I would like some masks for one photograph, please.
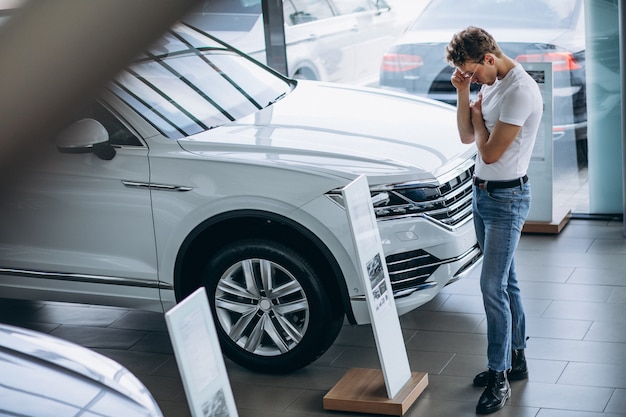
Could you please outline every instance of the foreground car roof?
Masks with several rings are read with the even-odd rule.
[[[94,417],[98,416],[151,417],[163,416],[150,393],[136,377],[118,363],[95,352],[69,342],[44,334],[21,328],[0,324],[0,396],[3,400],[0,404],[0,415],[47,416],[73,416]]]

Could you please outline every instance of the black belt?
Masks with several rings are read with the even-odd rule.
[[[473,177],[473,183],[476,187],[490,191],[494,189],[503,189],[507,188],[520,187],[528,181],[528,176],[524,175],[523,177],[513,180],[507,181],[493,181],[483,180],[477,177]]]

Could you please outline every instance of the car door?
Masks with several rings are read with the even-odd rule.
[[[327,0],[284,0],[285,40],[289,74],[296,78],[314,79],[323,81],[348,82],[352,80],[354,73],[355,52],[353,34],[354,28],[354,22],[341,16],[336,16]]]
[[[81,109],[75,119],[92,118],[105,125],[116,154],[109,160],[99,158],[95,153],[61,153],[52,140],[43,145],[45,158],[23,170],[19,178],[2,183],[4,199],[0,207],[0,282],[0,292],[10,297],[11,291],[29,290],[44,292],[46,298],[98,302],[100,298],[107,298],[107,303],[125,305],[124,299],[139,298],[158,306],[157,267],[150,198],[150,191],[132,185],[149,182],[148,148],[136,132],[116,117],[111,110],[98,102],[94,101]]]
[[[393,11],[384,0],[332,0],[333,6],[340,18],[345,20],[352,28],[350,35],[354,51],[353,82],[357,84],[369,84],[377,81],[381,62],[383,54],[401,32],[403,28]]]

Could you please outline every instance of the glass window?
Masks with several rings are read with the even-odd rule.
[[[104,126],[109,135],[109,141],[112,145],[131,146],[142,146],[141,142],[134,133],[127,128],[116,116],[98,102],[93,103],[94,118]]]
[[[184,21],[207,31],[248,31],[252,29],[261,16],[262,10],[262,0],[206,0],[201,2],[199,6],[192,10],[184,19]]]
[[[334,0],[334,4],[338,11],[342,15],[362,12],[371,10],[374,8],[372,4],[371,0]]]
[[[568,28],[571,24],[576,10],[579,5],[577,1],[549,0],[526,0],[522,1],[516,0],[474,0],[470,2],[463,0],[435,0],[427,7],[413,25],[414,29],[436,29],[442,27],[456,27],[461,28],[470,25],[482,27],[521,27],[526,29],[533,28],[547,29]]]
[[[326,0],[284,0],[284,19],[286,24],[291,25],[295,25],[314,21],[329,18],[334,16],[332,9]]]

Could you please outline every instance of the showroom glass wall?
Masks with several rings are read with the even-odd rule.
[[[493,0],[474,0],[471,10],[479,10],[483,4],[488,12],[483,11],[468,23],[487,27],[481,22],[502,21],[503,17],[489,16],[501,7],[506,16],[521,17],[529,9],[528,28],[511,37],[513,42],[531,35],[539,42],[538,34],[557,22],[579,19],[583,25],[562,32],[552,45],[546,41],[544,48],[554,47],[556,52],[570,48],[572,55],[515,52],[515,57],[528,62],[538,58],[552,60],[555,77],[555,100],[560,100],[554,111],[562,111],[564,97],[570,95],[571,120],[565,120],[554,133],[554,206],[566,209],[579,216],[623,216],[625,204],[621,112],[620,66],[619,61],[619,0],[500,0],[496,8]],[[427,90],[420,91],[419,82],[428,76],[405,71],[400,85],[391,78],[383,79],[383,68],[391,71],[410,70],[412,66],[428,67],[421,57],[393,47],[403,38],[405,30],[422,12],[430,0],[210,0],[203,5],[202,13],[194,14],[195,22],[207,30],[283,73],[295,78],[304,78],[396,89],[412,94],[431,95],[437,82],[446,85],[445,62],[437,62],[441,67]],[[460,15],[472,16],[468,13],[460,14],[447,4],[456,0],[432,0],[448,13],[441,22],[430,16],[430,23],[438,27]],[[563,73],[562,63],[553,57],[566,58],[572,67],[569,85],[556,84]],[[427,37],[426,24],[416,25],[415,39]],[[586,101],[587,112],[580,118],[580,94],[574,94],[581,90]],[[441,51],[448,39],[426,39]],[[465,27],[467,22],[458,21],[456,29]],[[500,43],[499,30],[493,29],[494,34]],[[520,23],[511,21],[507,24],[514,26]],[[467,2],[458,0],[459,4],[467,6]],[[391,115],[396,118],[411,115]],[[580,78],[587,83],[579,84]]]

